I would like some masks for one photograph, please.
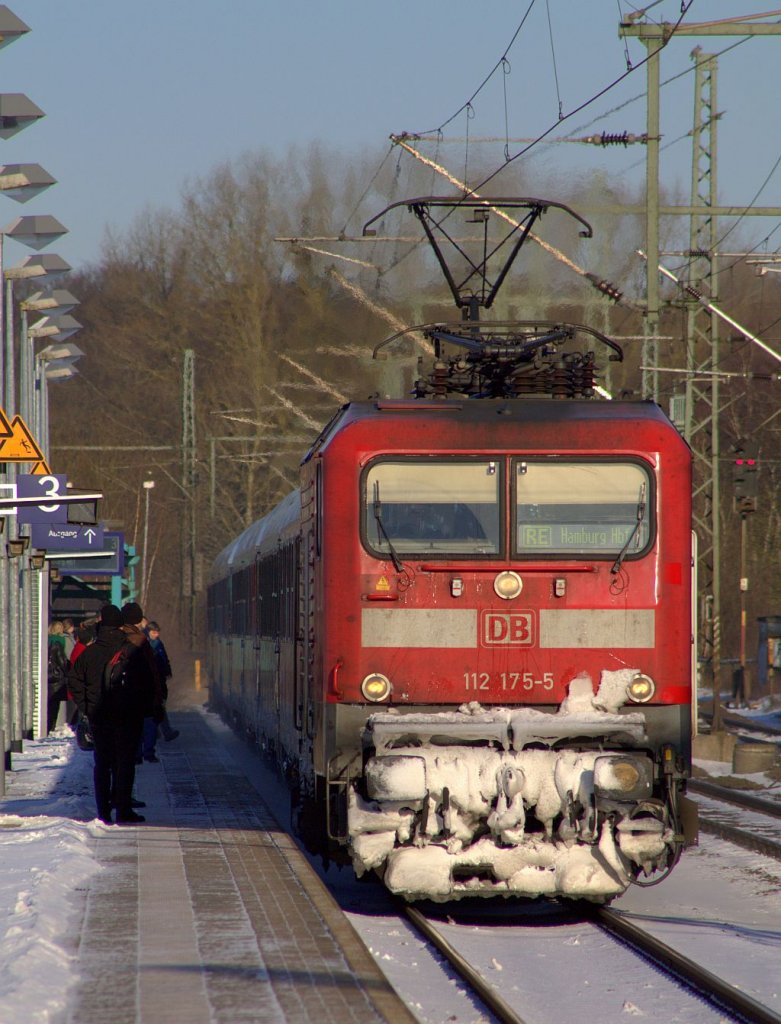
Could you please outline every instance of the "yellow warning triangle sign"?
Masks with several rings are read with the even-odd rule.
[[[30,471],[32,475],[52,475],[52,471],[47,462],[43,460],[34,465]]]
[[[10,437],[4,437],[0,432],[0,462],[24,462],[37,463],[45,461],[44,454],[27,426],[20,416],[16,414],[10,424]]]
[[[2,447],[3,441],[4,439],[12,437],[13,433],[12,427],[10,421],[8,420],[4,410],[0,406],[0,447]]]

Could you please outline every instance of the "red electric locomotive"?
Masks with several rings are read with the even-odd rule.
[[[632,883],[654,882],[670,869],[696,828],[684,790],[690,766],[693,644],[690,450],[655,404],[591,399],[591,358],[563,358],[559,347],[575,335],[565,325],[532,324],[480,341],[473,330],[432,331],[439,359],[416,400],[349,403],[328,424],[301,464],[300,488],[224,550],[214,565],[209,595],[210,696],[215,706],[274,755],[293,779],[297,822],[310,845],[346,851],[359,874],[375,870],[395,894],[444,901],[468,895],[568,896],[606,902]],[[516,397],[519,390],[553,372],[557,397]],[[513,382],[509,397],[496,386],[509,355]],[[466,352],[444,360],[442,345],[462,341]],[[464,374],[492,395],[474,400]],[[439,397],[446,376],[459,387]]]
[[[328,426],[301,466],[301,488],[224,551],[215,565],[210,601],[212,699],[295,771],[301,803],[320,815],[331,840],[347,844],[357,870],[379,869],[394,892],[441,899],[492,892],[612,897],[634,878],[674,861],[681,842],[680,795],[690,757],[692,634],[691,610],[690,453],[677,431],[652,403],[523,400],[379,402],[347,405]]]

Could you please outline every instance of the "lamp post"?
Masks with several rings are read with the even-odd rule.
[[[24,648],[31,645],[21,639],[29,633],[28,601],[25,595],[24,574],[12,571],[10,559],[4,557],[0,566],[0,685],[2,692],[2,720],[4,735],[4,765],[8,765],[11,750],[20,750],[27,718],[32,718],[31,709],[25,706],[22,665]],[[18,218],[0,231],[0,287],[5,284],[4,294],[0,303],[0,333],[4,342],[0,347],[0,393],[5,408],[11,412],[16,404],[16,378],[13,313],[13,278],[6,278],[3,272],[3,246],[6,236],[36,249],[41,248],[65,233],[66,229],[52,216]],[[7,98],[0,95],[0,138],[8,126],[3,100]],[[17,539],[18,529],[15,517],[9,517],[8,529],[9,541]],[[12,482],[15,477],[15,465],[9,462],[6,471],[6,480]]]
[[[146,601],[148,580],[147,577],[147,559],[150,494],[155,485],[153,478],[142,482],[145,494],[144,528],[141,577],[140,586],[140,604],[145,608]]]
[[[24,560],[21,575],[22,581],[20,634],[23,638],[20,655],[23,690],[23,736],[29,738],[44,727],[41,707],[36,721],[34,717],[36,680],[44,681],[46,667],[46,627],[48,619],[48,571],[44,557],[39,554],[28,554]],[[46,312],[50,315],[69,312],[75,306],[69,292],[54,290],[49,297],[43,292],[34,293],[21,303],[19,413],[37,437],[38,429],[32,421],[34,410],[35,363],[33,349],[35,339],[28,335],[27,321],[29,312]],[[59,255],[52,253],[37,253],[25,257],[17,264],[5,270],[4,275],[8,282],[44,279],[52,285],[70,271],[70,264]],[[12,169],[8,165],[0,173],[0,184],[9,185],[14,179],[5,177]],[[39,631],[34,631],[34,605],[38,608]],[[50,327],[41,337],[56,335],[58,328]],[[33,181],[39,181],[41,175],[28,175]],[[4,193],[19,197],[6,186]],[[52,298],[59,304],[52,307]]]
[[[16,266],[8,268],[5,272],[6,278],[21,279],[47,277],[50,282],[57,280],[72,269],[65,259],[54,253],[39,253],[26,256]]]
[[[63,382],[77,375],[78,371],[74,364],[84,353],[75,345],[70,343],[55,342],[40,350],[35,357],[36,370],[35,375],[35,395],[37,399],[33,406],[34,412],[33,418],[34,430],[40,447],[48,461],[50,448],[48,386],[49,382]]]
[[[0,9],[0,50],[31,30],[29,27],[11,11],[4,4]]]
[[[23,574],[21,635],[25,638],[20,655],[24,665],[25,725],[28,735],[34,734],[36,727],[32,720],[36,677],[40,679],[39,693],[45,691],[46,635],[50,572],[44,565],[38,567],[44,571],[36,571],[32,556],[28,555],[26,570]],[[48,382],[70,379],[78,373],[74,363],[83,353],[74,343],[55,341],[36,354],[34,363],[37,403],[32,429],[46,458],[49,453],[48,398]],[[32,609],[36,601],[39,609],[39,632],[34,636]],[[45,716],[39,715],[37,728],[45,730]],[[29,345],[34,344],[34,339],[29,339]]]
[[[22,203],[29,201],[57,181],[38,164],[9,164],[0,167],[0,190],[3,194]]]
[[[37,590],[42,630],[37,643],[31,628],[32,573],[23,569],[12,586],[11,558],[3,554],[0,565],[0,740],[4,753],[3,768],[10,764],[10,750],[21,749],[21,736],[28,719],[32,725],[32,700],[23,701],[21,681],[23,674],[32,688],[32,672],[21,673],[22,661],[33,658],[32,649],[35,645],[39,682],[45,677],[45,612],[42,587]],[[13,275],[4,276],[3,243],[6,236],[38,250],[66,231],[54,217],[42,217],[21,217],[0,231],[0,399],[10,413],[14,411],[16,386],[13,328]],[[54,183],[54,179],[37,164],[13,164],[0,167],[0,192],[19,201],[24,201]],[[23,93],[0,94],[0,138],[7,139],[44,116],[44,112]],[[29,27],[3,4],[0,8],[0,49],[29,32]],[[17,524],[14,516],[8,516],[9,552],[19,549]],[[5,472],[6,481],[15,478],[14,463],[8,463]],[[45,270],[36,269],[18,276],[36,276]],[[4,772],[0,769],[0,792],[4,792]],[[22,555],[22,566],[28,562],[28,556]]]
[[[5,297],[3,315],[5,322],[5,347],[4,386],[3,397],[6,409],[15,406],[15,364],[13,338],[13,277],[2,274],[3,262],[3,242],[6,237],[13,239],[35,249],[39,249],[65,234],[67,230],[55,217],[47,216],[21,216],[0,230],[0,280],[5,280]]]
[[[22,93],[9,93],[0,95],[0,138],[8,139],[44,116],[44,112],[32,101]]]
[[[24,421],[30,425],[33,413],[34,397],[33,349],[35,339],[42,337],[62,337],[61,329],[55,318],[70,312],[78,304],[78,300],[69,292],[63,289],[54,289],[49,292],[35,292],[19,304],[21,324],[20,331],[20,364],[19,411]],[[50,314],[28,327],[28,313],[45,311]]]

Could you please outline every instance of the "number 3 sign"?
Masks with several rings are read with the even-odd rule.
[[[17,498],[44,498],[44,503],[40,505],[19,505],[16,519],[20,524],[43,523],[67,523],[67,506],[50,499],[66,495],[66,475],[44,475],[22,474],[17,477]]]

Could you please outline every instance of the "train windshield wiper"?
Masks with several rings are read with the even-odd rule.
[[[640,528],[645,516],[646,504],[645,499],[646,487],[645,483],[641,483],[638,502],[636,510],[636,522],[626,542],[617,557],[611,569],[611,574],[617,574],[620,570],[624,559],[628,551]]]
[[[395,550],[382,520],[382,511],[381,507],[379,481],[374,481],[373,511],[374,517],[377,523],[378,533],[381,534],[388,546],[389,552],[394,566],[397,572],[402,572],[403,568],[402,564]]]

